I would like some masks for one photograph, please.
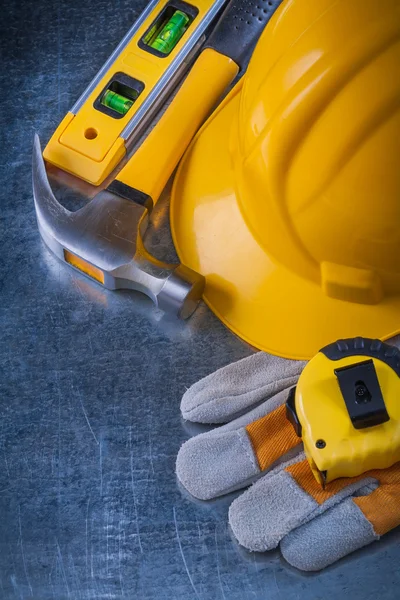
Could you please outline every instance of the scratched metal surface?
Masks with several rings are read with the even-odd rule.
[[[226,522],[229,499],[209,504],[195,504],[181,494],[175,483],[174,464],[178,447],[189,435],[179,419],[179,401],[185,387],[218,367],[252,353],[250,348],[227,332],[203,305],[187,325],[169,321],[140,295],[107,292],[58,263],[41,244],[36,228],[30,182],[31,142],[35,130],[47,141],[54,128],[133,21],[145,0],[35,0],[13,0],[2,4],[0,133],[3,156],[0,167],[1,220],[0,469],[0,599],[73,600],[106,599],[168,600],[333,599],[397,598],[400,583],[398,533],[318,575],[306,576],[289,568],[276,552],[260,557],[244,555],[231,540]],[[170,251],[164,204],[158,212],[152,239],[161,257]]]

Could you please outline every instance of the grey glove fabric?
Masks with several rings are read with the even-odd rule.
[[[184,419],[197,423],[216,424],[224,423],[236,418],[282,390],[293,387],[306,363],[299,361],[287,360],[260,352],[229,365],[202,379],[189,388],[182,398],[181,411]]]
[[[204,423],[227,423],[222,426],[192,438],[182,445],[177,457],[176,470],[178,479],[190,494],[199,499],[208,500],[235,490],[250,487],[230,505],[229,522],[237,541],[250,551],[267,551],[280,545],[282,554],[291,565],[302,570],[313,571],[323,568],[359,548],[379,538],[371,524],[352,500],[354,496],[368,494],[379,485],[376,480],[366,477],[348,486],[327,501],[319,504],[301,488],[286,468],[305,459],[301,443],[287,452],[266,470],[261,472],[246,426],[270,413],[286,401],[289,390],[295,383],[306,363],[278,358],[264,353],[258,353],[221,369],[193,385],[183,396],[181,409],[184,419]],[[398,336],[389,342],[399,346],[400,340]]]
[[[188,420],[208,424],[225,422],[234,419],[225,425],[215,430],[195,436],[183,446],[177,457],[177,474],[181,483],[195,497],[204,500],[210,499],[230,492],[248,485],[262,475],[254,456],[250,441],[245,430],[246,425],[265,415],[286,401],[288,389],[295,384],[306,362],[286,360],[260,352],[220,369],[196,383],[184,394],[181,404],[182,417]]]

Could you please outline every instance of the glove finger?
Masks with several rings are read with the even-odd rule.
[[[272,467],[299,453],[302,449],[301,441],[296,435],[291,424],[287,421],[283,404],[288,392],[284,391],[264,404],[263,416],[257,421],[248,424],[251,419],[246,415],[222,427],[192,438],[183,444],[177,456],[176,473],[181,484],[195,497],[204,500],[214,498],[249,485]],[[259,407],[252,411],[251,416],[261,411]],[[266,410],[270,410],[269,414],[265,415]]]
[[[326,490],[322,489],[313,476],[307,461],[302,454],[279,469],[270,473],[258,481],[248,490],[233,502],[229,511],[229,521],[233,532],[239,543],[249,550],[263,552],[276,547],[282,539],[292,531],[308,522],[366,485],[373,484],[376,480],[371,477],[363,477],[337,480],[328,485]]]
[[[266,399],[295,384],[306,362],[287,360],[261,352],[259,352],[222,368],[199,381],[189,388],[183,396],[181,404],[181,411],[184,419],[201,423],[223,423],[236,418]]]
[[[338,560],[344,556],[378,539],[383,535],[400,524],[400,464],[398,463],[387,469],[369,471],[367,475],[374,478],[375,484],[360,490],[357,496],[349,498],[302,526],[288,534],[281,542],[281,550],[284,557],[290,564],[302,570],[311,571],[319,570]]]
[[[379,539],[372,525],[359,509],[352,498],[348,498],[307,523],[296,529],[283,538],[280,545],[282,555],[289,564],[303,571],[316,571],[324,568],[345,556]]]

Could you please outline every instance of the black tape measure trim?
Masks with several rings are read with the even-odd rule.
[[[351,421],[355,429],[362,429],[382,424],[386,422],[390,419],[385,403],[373,360],[374,359],[370,358],[366,360],[358,363],[335,369],[334,372],[338,380],[339,386]]]
[[[400,378],[400,351],[395,347],[385,343],[377,339],[373,339],[360,337],[339,340],[326,346],[319,351],[332,361],[340,360],[346,357],[355,356],[365,356],[377,359],[385,363],[396,372]]]
[[[296,387],[294,387],[289,390],[289,392],[285,407],[286,407],[286,417],[293,426],[296,434],[300,439],[302,436],[302,427],[298,417],[296,409],[295,402]]]

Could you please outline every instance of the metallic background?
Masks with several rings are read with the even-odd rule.
[[[179,400],[187,386],[219,367],[250,354],[253,350],[229,333],[203,304],[188,323],[177,322],[156,311],[149,299],[134,293],[109,292],[58,262],[43,246],[36,227],[31,188],[31,148],[35,130],[45,142],[144,7],[145,0],[15,0],[1,3],[1,73],[0,139],[3,156],[0,167],[0,599],[71,600],[107,599],[152,600],[202,600],[389,599],[400,598],[399,531],[392,532],[383,540],[317,575],[305,575],[290,568],[275,551],[261,556],[246,554],[232,541],[227,524],[227,510],[232,497],[209,503],[194,503],[177,488],[174,472],[175,457],[181,443],[191,434],[180,421]],[[163,201],[155,213],[149,245],[160,258],[169,259],[172,252],[167,225],[167,204]]]

